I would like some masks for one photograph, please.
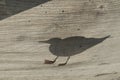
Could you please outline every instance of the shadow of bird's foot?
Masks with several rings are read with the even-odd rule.
[[[58,64],[58,66],[65,66],[67,64],[65,63],[60,63],[62,64]]]
[[[53,64],[54,62],[55,61],[45,60],[44,64]]]

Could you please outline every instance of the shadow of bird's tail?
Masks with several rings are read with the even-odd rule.
[[[104,40],[111,37],[111,35],[109,35],[105,37],[102,39]]]
[[[100,38],[93,38],[90,40],[94,43],[99,43],[105,40],[111,36],[110,35]]]
[[[97,40],[101,42],[107,39],[108,37],[109,39],[111,35],[109,35],[102,38],[100,38]]]

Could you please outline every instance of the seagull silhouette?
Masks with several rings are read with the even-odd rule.
[[[55,63],[59,56],[60,57],[67,57],[67,59],[65,63],[62,63],[57,66],[61,66],[66,65],[71,56],[78,54],[86,50],[87,49],[96,45],[99,43],[100,43],[106,39],[110,37],[110,35],[102,38],[86,38],[82,36],[77,36],[69,37],[64,39],[58,38],[52,38],[46,41],[38,41],[41,42],[46,43],[50,44],[50,45],[49,49],[52,54],[56,56],[57,56],[53,61],[49,60],[45,60],[45,64],[51,64]]]

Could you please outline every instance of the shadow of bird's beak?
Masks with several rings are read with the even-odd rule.
[[[48,43],[48,41],[37,41],[40,43]]]

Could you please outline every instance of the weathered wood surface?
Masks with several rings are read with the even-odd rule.
[[[120,50],[119,52],[120,46],[120,10],[120,1],[118,0],[53,0],[42,4],[17,14],[10,17],[5,18],[0,21],[0,80],[60,80],[62,79],[67,80],[65,79],[74,80],[72,79],[79,80],[119,80],[120,78],[120,60],[119,55],[120,57]],[[72,57],[69,62],[68,65],[62,67],[58,67],[57,64],[61,62],[61,61],[64,62],[65,58],[61,58],[53,65],[46,65],[42,63],[44,63],[44,59],[54,59],[55,56],[51,55],[48,49],[49,45],[41,43],[42,44],[38,43],[38,41],[43,40],[45,40],[56,37],[64,38],[74,36],[96,37],[97,38],[107,36],[107,35],[111,35],[111,37],[103,42],[87,50],[81,54]]]

